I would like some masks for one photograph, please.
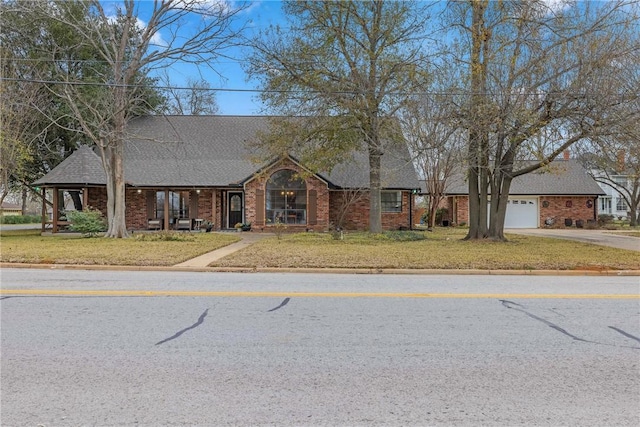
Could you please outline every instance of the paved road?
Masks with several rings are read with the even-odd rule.
[[[364,425],[550,425],[602,426],[637,425],[640,421],[638,398],[640,394],[640,322],[637,277],[404,276],[116,272],[105,272],[7,269],[2,271],[1,424],[6,426],[157,425]],[[183,296],[158,296],[167,291],[183,292]]]
[[[22,230],[37,229],[41,229],[41,224],[37,223],[39,224],[0,224],[0,230]]]

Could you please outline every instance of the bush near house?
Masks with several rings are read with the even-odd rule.
[[[69,211],[66,215],[69,222],[71,231],[82,233],[85,237],[95,237],[99,233],[107,231],[107,223],[103,215],[99,210],[88,208],[82,211]]]

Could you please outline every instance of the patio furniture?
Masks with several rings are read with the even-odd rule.
[[[175,225],[176,230],[185,230],[190,231],[191,229],[191,219],[187,218],[181,218],[176,220],[176,227]]]

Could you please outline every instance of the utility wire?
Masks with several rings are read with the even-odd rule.
[[[76,86],[87,86],[102,87],[149,88],[163,90],[190,90],[220,92],[253,93],[264,93],[321,94],[326,92],[315,90],[286,90],[239,88],[214,88],[177,86],[133,84],[108,83],[75,81],[65,81],[0,77],[0,81],[32,83],[43,84],[54,84]],[[472,96],[474,93],[467,91],[425,91],[423,92],[410,92],[414,95],[445,96]],[[339,95],[360,95],[366,93],[366,91],[333,91],[332,94]],[[638,96],[640,92],[627,91],[619,94],[622,99],[633,99]],[[511,95],[520,96],[536,96],[540,97],[549,94],[545,92],[531,93],[523,92],[515,92]],[[580,94],[572,94],[573,98],[577,99],[587,96],[601,96],[600,93],[585,92]],[[407,92],[388,92],[388,95],[407,95]],[[495,93],[485,92],[477,95],[495,96]]]

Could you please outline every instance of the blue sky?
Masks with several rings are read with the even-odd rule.
[[[225,115],[253,115],[260,114],[261,106],[258,96],[258,92],[246,91],[257,88],[257,82],[247,81],[246,76],[242,68],[243,52],[238,48],[230,52],[234,59],[223,58],[220,62],[213,65],[215,71],[203,66],[198,68],[188,64],[175,64],[161,71],[169,75],[171,86],[186,87],[188,78],[197,80],[202,79],[208,82],[211,88],[218,88],[222,90],[216,92],[216,96],[220,109],[219,113]],[[257,31],[265,29],[273,24],[285,24],[285,19],[283,15],[281,1],[271,0],[255,0],[251,1],[237,0],[194,0],[207,4],[224,4],[234,6],[243,2],[249,6],[237,16],[239,23],[246,25],[249,35]],[[145,9],[149,10],[153,6],[153,2],[149,0],[138,0],[140,25],[145,25]],[[562,7],[562,0],[544,0],[552,7]],[[105,4],[117,5],[120,0],[101,0]],[[194,21],[201,18],[194,14]],[[160,37],[166,37],[162,31]]]
[[[222,58],[220,62],[214,65],[215,71],[205,66],[198,67],[188,64],[175,64],[161,71],[168,74],[172,86],[184,87],[190,77],[197,80],[202,79],[208,82],[212,88],[224,89],[215,93],[220,109],[220,114],[227,115],[255,115],[260,113],[261,105],[259,101],[257,92],[238,92],[233,89],[247,90],[256,88],[256,82],[247,82],[241,63],[244,55],[240,49],[235,49],[229,53],[234,56],[234,59]],[[247,2],[249,6],[238,15],[238,22],[247,26],[248,34],[266,28],[271,24],[282,23],[283,19],[280,1],[266,0]],[[145,25],[145,7],[152,7],[152,3],[148,1],[141,1],[138,5],[141,25]],[[222,0],[202,0],[202,1],[214,3]],[[226,1],[233,6],[237,2],[231,1]],[[165,37],[162,31],[160,36]]]

